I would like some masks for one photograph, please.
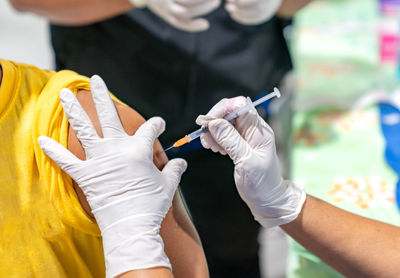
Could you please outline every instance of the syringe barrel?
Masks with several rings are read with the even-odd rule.
[[[249,111],[253,106],[253,104],[251,103],[249,104],[244,106],[237,110],[232,112],[225,117],[224,118],[225,120],[230,121]]]
[[[274,87],[274,92],[271,93],[256,101],[252,103],[250,103],[231,113],[224,117],[225,120],[230,121],[249,111],[251,108],[256,106],[262,103],[275,96],[280,97],[280,93],[278,89]],[[197,138],[203,133],[208,131],[207,127],[202,126],[202,127],[195,131],[187,135],[190,142]]]
[[[191,141],[199,137],[200,137],[201,134],[208,131],[208,128],[204,126],[202,126],[202,127],[195,131],[189,134],[188,137],[189,141]]]
[[[272,98],[276,96],[279,98],[281,94],[280,95],[280,91],[276,88],[274,88],[274,91],[261,98],[257,100],[252,103],[246,105],[237,110],[232,112],[225,117],[223,118],[226,119],[228,121],[230,121],[244,114],[249,111],[252,107],[255,107]]]

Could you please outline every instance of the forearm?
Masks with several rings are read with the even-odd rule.
[[[176,278],[184,278],[188,277],[195,278],[209,278],[208,269],[206,260],[200,239],[194,226],[191,221],[179,191],[179,189],[176,193],[173,201],[173,205],[167,214],[161,226],[160,234],[164,241],[164,249],[172,265],[173,273]]]
[[[178,192],[174,199],[173,204],[174,204],[166,216],[161,227],[161,235],[164,241],[165,247],[165,251],[173,267],[173,275],[168,268],[158,267],[160,268],[142,269],[129,271],[118,276],[120,278],[175,278],[183,277],[200,278],[209,278],[207,265],[203,250],[199,238],[195,229],[187,215],[183,206],[183,202]]]
[[[132,9],[133,5],[127,0],[111,0],[113,1],[105,0],[10,0],[11,3],[17,10],[25,12],[31,12],[43,16],[53,23],[63,25],[80,25],[93,23],[113,17],[121,14]]]
[[[283,0],[282,3],[281,7],[278,9],[277,14],[279,16],[283,18],[292,18],[296,13],[298,11],[312,1],[313,0]]]
[[[400,228],[395,226],[372,220],[347,212],[311,196],[307,196],[307,199],[298,218],[290,223],[281,226],[281,228],[302,245],[335,269],[347,277],[397,277],[400,272],[400,266],[398,263],[400,260]]]

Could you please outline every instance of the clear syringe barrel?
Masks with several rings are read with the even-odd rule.
[[[195,131],[189,134],[188,133],[188,137],[189,141],[191,141],[199,137],[200,137],[201,134],[208,131],[208,128],[204,126],[202,126],[202,127]]]
[[[255,107],[272,98],[276,96],[278,99],[281,95],[280,91],[276,88],[274,88],[274,91],[259,99],[255,101],[254,102],[244,106],[237,110],[232,112],[223,118],[226,119],[224,120],[230,121],[249,111],[252,107]],[[188,137],[189,141],[191,141],[199,137],[203,133],[208,131],[208,128],[203,126],[197,130],[189,134]]]
[[[279,98],[281,96],[280,91],[276,88],[274,88],[274,91],[261,98],[257,100],[252,103],[246,105],[237,110],[232,112],[225,117],[224,118],[225,120],[230,121],[244,114],[250,110],[251,110],[251,108],[255,107],[276,96]]]

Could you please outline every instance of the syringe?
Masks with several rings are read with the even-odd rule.
[[[251,108],[255,107],[276,96],[278,99],[281,95],[280,91],[276,88],[274,88],[274,91],[259,99],[251,103],[244,106],[237,110],[232,112],[223,118],[226,119],[224,120],[230,121],[244,114],[250,110]],[[195,131],[178,140],[171,146],[164,150],[166,151],[170,150],[170,149],[175,147],[179,147],[187,143],[189,143],[200,136],[203,133],[208,131],[207,127],[202,126],[202,127]]]

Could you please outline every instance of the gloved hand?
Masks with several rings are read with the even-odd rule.
[[[266,22],[274,16],[281,5],[282,0],[227,0],[225,8],[233,19],[242,24],[247,25],[257,25]]]
[[[193,32],[206,31],[209,27],[209,22],[203,18],[197,18],[207,14],[216,9],[220,4],[220,0],[130,0],[133,5],[137,8],[141,8],[148,7],[151,11],[176,28],[184,31]]]
[[[164,251],[162,239],[159,234],[161,222],[171,206],[172,200],[182,174],[186,168],[186,162],[182,159],[175,159],[168,162],[162,171],[159,171],[153,163],[153,148],[154,140],[165,130],[165,122],[159,117],[151,118],[140,127],[133,136],[126,135],[106,86],[101,78],[95,75],[91,79],[91,87],[93,98],[103,133],[104,138],[99,137],[90,120],[73,93],[67,89],[60,90],[60,99],[65,112],[72,126],[86,153],[86,160],[82,161],[54,140],[44,136],[39,137],[38,142],[43,151],[77,182],[85,194],[102,233],[107,277],[113,277],[129,270],[149,268],[158,266],[171,267],[168,259]]]
[[[211,148],[214,152],[227,153],[233,161],[235,166],[234,177],[239,194],[246,203],[257,221],[266,228],[283,225],[295,219],[300,212],[306,196],[304,191],[293,183],[285,180],[281,177],[279,161],[276,154],[273,131],[268,125],[258,114],[255,108],[233,120],[233,124],[221,118],[252,101],[243,97],[230,99],[224,99],[214,106],[206,116],[202,115],[197,118],[196,123],[208,127],[209,132],[201,135],[201,142],[205,148]]]

